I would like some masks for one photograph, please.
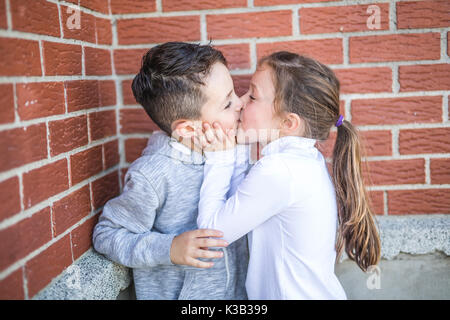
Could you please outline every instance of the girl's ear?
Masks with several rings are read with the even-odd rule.
[[[172,125],[173,131],[178,137],[185,138],[190,138],[194,136],[195,134],[196,126],[194,122],[190,120],[186,120],[180,119],[181,120],[176,120]]]
[[[287,133],[295,133],[299,134],[302,129],[302,124],[303,122],[299,116],[295,113],[287,113],[284,117],[281,123],[282,130],[286,132]]]

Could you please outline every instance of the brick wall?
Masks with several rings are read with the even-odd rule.
[[[309,55],[331,66],[341,80],[341,105],[343,114],[360,128],[367,146],[370,175],[370,192],[376,213],[380,215],[417,214],[446,214],[450,212],[450,132],[449,109],[450,71],[449,49],[450,1],[418,1],[236,0],[193,1],[181,0],[0,0],[0,210],[0,298],[30,299],[91,247],[92,229],[105,202],[120,192],[126,167],[140,154],[148,136],[156,127],[135,102],[130,89],[131,80],[138,69],[142,54],[157,43],[175,40],[207,43],[209,39],[226,54],[239,95],[244,92],[258,58],[274,50],[289,50]],[[329,157],[335,135],[333,130],[330,140],[318,146]],[[367,23],[379,12],[379,24]],[[80,29],[72,28],[78,16]],[[367,11],[370,5],[376,5],[375,11]]]

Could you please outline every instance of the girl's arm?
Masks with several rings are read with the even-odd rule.
[[[238,144],[235,148],[235,155],[234,170],[231,178],[230,187],[227,193],[226,199],[232,196],[235,192],[239,184],[240,184],[247,174],[250,166],[250,155],[251,145],[245,144]]]
[[[213,228],[223,232],[225,240],[230,243],[238,239],[287,207],[291,199],[291,194],[288,170],[281,159],[276,156],[269,156],[262,159],[255,164],[247,175],[237,187],[235,192],[230,198],[226,198],[234,168],[234,148],[225,151],[213,152],[208,152],[204,168],[204,180],[200,191],[199,212],[197,222],[199,228]]]

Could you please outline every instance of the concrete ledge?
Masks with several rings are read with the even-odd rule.
[[[450,257],[450,215],[417,215],[413,216],[377,216],[376,219],[380,234],[382,246],[382,267],[391,270],[388,274],[401,276],[403,270],[402,262],[396,262],[403,254],[414,255],[433,255],[433,261],[425,257],[421,258],[413,263],[408,263],[409,267],[424,269],[426,264],[436,264],[436,260],[443,259],[441,269],[433,269],[436,275],[449,266]],[[32,299],[71,300],[93,299],[97,300],[122,299],[132,299],[134,292],[130,292],[131,271],[127,268],[110,261],[105,257],[90,249]],[[355,263],[349,260],[344,254],[341,260],[341,266],[337,265],[337,270],[346,284],[346,290],[351,291],[355,281],[364,285],[367,275],[358,270]],[[361,297],[361,291],[357,290],[349,296],[353,298]],[[449,298],[450,294],[447,290],[444,296]],[[386,260],[396,260],[388,265]],[[448,272],[442,274],[448,276]]]
[[[91,248],[55,279],[45,288],[32,298],[38,300],[116,300],[120,292],[128,287],[131,281],[131,273],[129,269],[111,261]]]
[[[438,251],[450,256],[450,215],[419,215],[417,216],[378,216],[377,219],[379,227],[382,249],[381,254],[383,258],[388,260],[392,259],[401,253],[416,254],[418,255],[432,253]]]

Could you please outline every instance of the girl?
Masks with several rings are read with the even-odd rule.
[[[237,142],[262,143],[262,158],[256,162],[246,176],[242,173],[246,168],[245,162],[236,159],[236,150],[243,148],[234,148],[234,132],[224,133],[220,126],[205,124],[203,136],[206,140],[204,178],[200,194],[198,227],[223,230],[225,240],[230,243],[249,233],[250,258],[246,282],[246,288],[249,299],[346,299],[346,295],[334,272],[335,263],[344,249],[348,256],[364,271],[370,266],[378,263],[380,255],[380,242],[362,177],[361,168],[361,146],[356,129],[339,114],[339,82],[332,70],[326,66],[310,58],[287,52],[276,52],[260,61],[251,81],[249,90],[242,98],[244,105],[237,134]],[[333,174],[329,175],[324,157],[315,147],[316,141],[326,140],[333,125],[337,125],[337,138],[333,153]]]

